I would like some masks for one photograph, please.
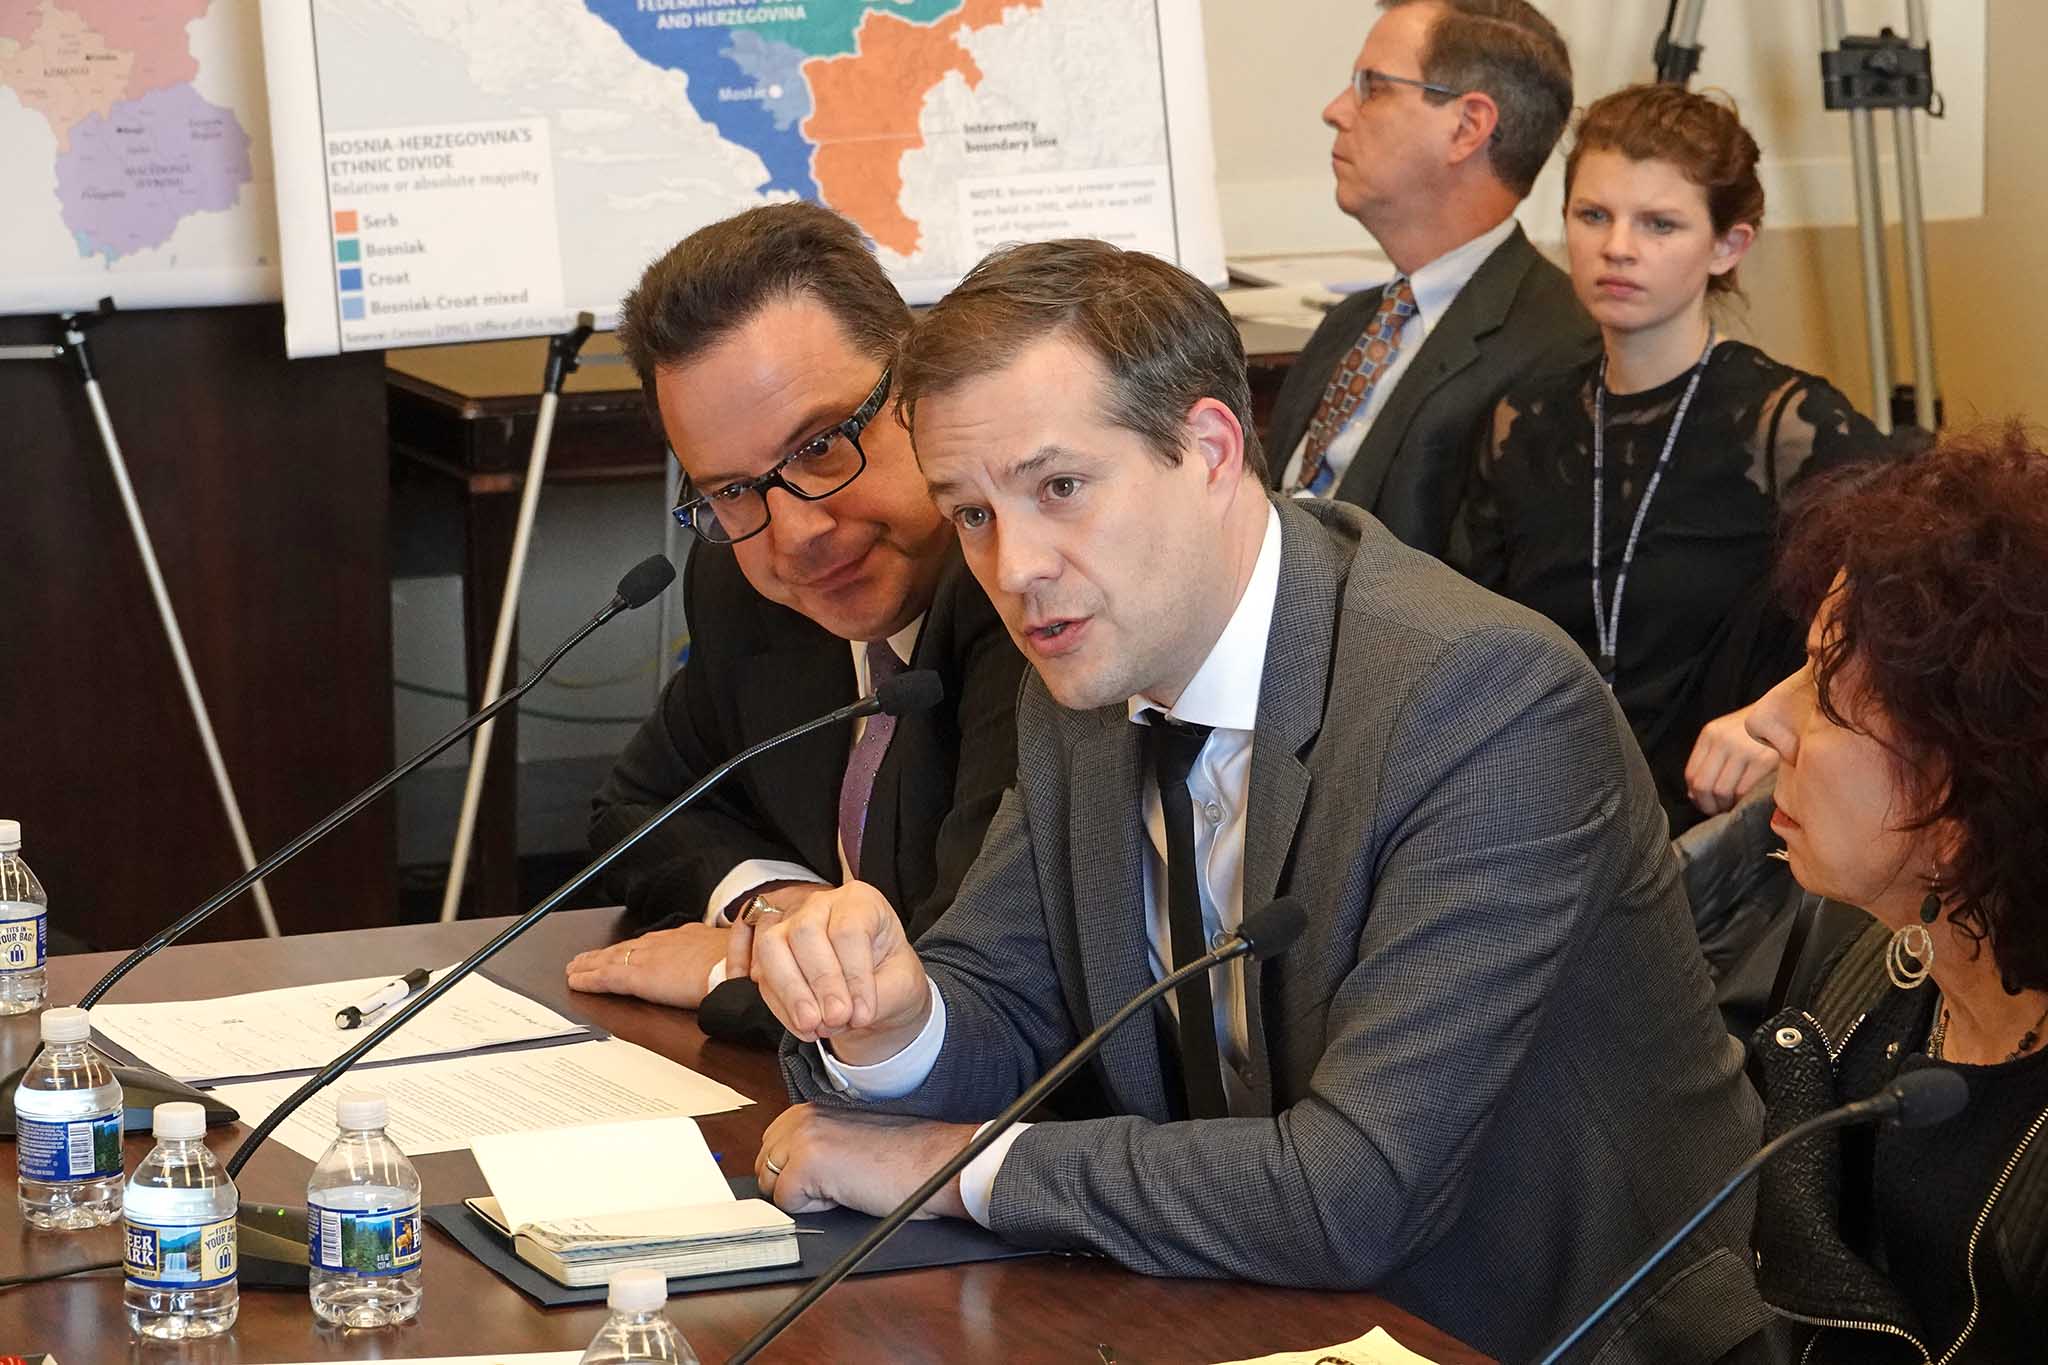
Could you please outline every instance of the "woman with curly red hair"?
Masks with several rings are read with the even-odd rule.
[[[1809,1140],[1764,1174],[1758,1213],[1759,1282],[1767,1300],[1813,1336],[1808,1361],[2040,1360],[2048,1331],[2048,965],[2048,457],[2017,424],[1857,476],[1813,502],[1789,533],[1779,575],[1811,617],[1807,663],[1750,709],[1748,730],[1778,757],[1773,827],[1783,838],[1793,874],[1808,891],[1863,907],[1877,922],[1838,954],[1806,1003],[1766,1022],[1753,1041],[1766,1083],[1769,1136],[1836,1105],[1870,1096],[1904,1070],[1940,1062],[1968,1080],[1971,1102],[1957,1118],[1921,1130],[1856,1128]]]
[[[1800,632],[1769,595],[1769,563],[1781,505],[1813,470],[1887,452],[1889,442],[1831,385],[1718,332],[1710,302],[1735,290],[1736,268],[1757,235],[1765,210],[1756,143],[1727,103],[1672,85],[1627,87],[1592,104],[1580,119],[1566,165],[1566,238],[1574,290],[1603,333],[1600,357],[1512,392],[1499,406],[1476,470],[1465,520],[1469,540],[1451,555],[1476,581],[1553,619],[1599,663],[1649,762],[1674,831],[1732,806],[1771,772],[1772,754],[1745,736],[1741,711],[1797,661]]]

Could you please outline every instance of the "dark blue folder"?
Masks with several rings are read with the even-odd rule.
[[[1006,1244],[975,1223],[943,1218],[908,1222],[864,1260],[854,1275],[1031,1256],[1039,1252]],[[546,1308],[605,1301],[607,1286],[566,1287],[516,1256],[509,1238],[463,1203],[432,1206],[424,1211],[425,1218],[510,1284]],[[832,1264],[874,1226],[876,1219],[846,1209],[795,1216],[798,1227],[816,1233],[799,1236],[800,1263],[740,1271],[672,1278],[669,1282],[670,1295],[811,1280]],[[737,1198],[757,1198],[756,1182],[750,1177],[729,1180]]]

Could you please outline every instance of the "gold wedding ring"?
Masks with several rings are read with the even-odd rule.
[[[626,949],[623,961],[624,966],[630,968],[634,947],[628,946]]]
[[[763,916],[781,916],[784,912],[767,902],[762,896],[756,895],[749,900],[741,915],[741,923],[753,928],[759,924]]]
[[[767,1170],[771,1175],[778,1176],[782,1173],[783,1167],[771,1158],[763,1157],[764,1163]]]

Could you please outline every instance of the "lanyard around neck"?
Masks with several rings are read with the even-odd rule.
[[[1710,325],[1708,337],[1675,412],[1658,459],[1642,497],[1625,546],[1616,581],[1611,612],[1605,607],[1601,579],[1604,497],[1605,377],[1608,362],[1603,354],[1596,380],[1593,445],[1593,503],[1591,585],[1601,679],[1612,689],[1618,666],[1619,624],[1626,581],[1650,505],[1672,455],[1684,419],[1695,396],[1717,339]]]

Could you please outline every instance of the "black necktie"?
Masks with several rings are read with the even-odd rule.
[[[1167,846],[1166,871],[1172,966],[1177,968],[1207,953],[1197,875],[1193,806],[1186,780],[1210,733],[1210,727],[1187,724],[1154,713],[1147,729],[1153,765],[1161,797]],[[1182,1076],[1190,1119],[1226,1117],[1229,1111],[1223,1085],[1208,974],[1188,980],[1179,990],[1178,1028]]]

